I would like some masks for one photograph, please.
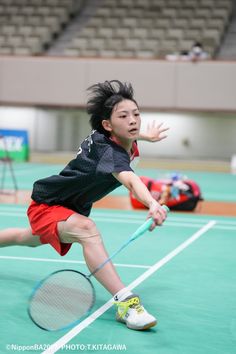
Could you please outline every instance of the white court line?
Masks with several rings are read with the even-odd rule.
[[[93,209],[91,215],[89,215],[93,218],[98,217],[110,218],[114,218],[115,214],[115,218],[119,218],[124,219],[124,214],[126,215],[128,220],[139,220],[139,222],[141,218],[146,218],[147,213],[143,210],[132,210],[124,211],[124,213],[120,212],[116,210],[115,213],[111,213],[108,211],[105,212],[98,209],[96,210]],[[7,213],[11,216],[14,212],[21,213],[24,215],[26,213],[28,206],[18,205],[19,206],[13,205],[8,205],[4,204],[6,205],[0,205],[0,213]],[[191,222],[200,222],[205,223],[207,219],[205,218],[197,217],[197,216],[192,218],[188,217],[175,217],[173,213],[170,218],[174,221],[178,221],[181,220]]]
[[[68,260],[64,260],[47,258],[35,258],[27,257],[9,256],[0,256],[0,259],[11,260],[25,261],[42,262],[62,263],[79,264],[86,264],[85,261]],[[144,265],[126,264],[115,263],[114,265],[118,267],[137,268],[142,268],[146,269],[150,268],[150,266]]]
[[[21,211],[17,212],[10,212],[10,213],[8,212],[0,211],[0,215],[5,216],[14,216],[27,218],[27,217],[26,213],[22,213]]]
[[[26,217],[27,206],[21,206],[15,207],[17,206],[0,205],[0,215]],[[117,222],[124,222],[124,217],[124,213],[119,213],[118,210],[115,214],[115,220],[114,218],[114,213],[104,212],[97,210],[94,213],[94,209],[91,215],[92,219],[97,219],[101,221],[105,220],[106,222],[108,217],[114,219],[113,221],[120,220]],[[189,217],[175,217],[173,213],[171,216],[171,222],[184,223],[196,223],[194,224],[200,223],[204,224],[210,216],[208,218],[194,217],[193,218]],[[129,223],[133,223],[140,222],[141,218],[146,218],[147,213],[146,215],[145,211],[137,211],[137,214],[133,211],[129,211],[125,214],[127,217],[125,221]],[[236,218],[230,217],[229,218],[235,219],[235,221],[231,220],[219,220],[218,223],[226,225],[236,225]],[[169,222],[168,218],[165,223]]]
[[[38,166],[34,165],[29,169],[30,168],[22,169],[14,169],[14,171],[16,175],[16,177],[19,176],[24,175],[28,176],[31,172],[32,167],[34,172],[34,173],[39,170],[41,173],[44,168],[47,172],[50,166]],[[51,174],[55,173],[54,174],[59,172],[62,169],[59,165],[59,168],[51,168]],[[45,176],[45,177],[48,176],[48,172]],[[10,173],[8,170],[8,174],[10,175]],[[63,166],[62,164],[61,166]]]
[[[139,222],[141,218],[146,218],[147,212],[148,211],[142,210],[126,210],[123,214],[120,212],[116,210],[115,214],[115,218],[120,218],[124,221],[124,213],[127,217],[128,220],[139,220]],[[28,206],[22,205],[8,205],[4,204],[6,205],[0,205],[0,214],[3,213],[10,216],[15,212],[22,214],[22,216],[25,215],[27,210]],[[201,218],[198,214],[198,216],[193,215],[193,217],[185,217],[184,215],[180,216],[180,214],[178,217],[174,216],[174,213],[172,213],[171,218],[172,221],[183,222],[181,221],[186,222],[205,223],[210,217],[210,215],[206,216],[206,218]],[[110,213],[109,211],[94,210],[93,208],[91,215],[92,218],[114,218],[114,213]],[[231,220],[232,221],[224,220],[219,220],[220,223],[227,224],[231,224],[236,225],[236,221]],[[228,218],[234,219],[236,220],[236,218],[232,216]]]
[[[206,218],[202,218],[198,216],[190,217],[179,216],[179,217],[174,216],[174,211],[171,216],[171,220],[174,221],[196,222],[200,222],[204,223],[210,218],[206,214]],[[140,217],[146,217],[146,215],[145,211],[136,210],[136,213],[134,209],[132,214],[132,211],[126,211],[126,220],[129,219],[139,219],[140,221]],[[114,213],[105,212],[105,213],[99,210],[94,211],[94,208],[93,211],[92,217],[110,217],[114,218]],[[124,218],[124,214],[117,212],[115,214],[115,218]],[[226,223],[231,223],[236,225],[236,221],[226,221],[222,220],[219,222]],[[235,217],[228,217],[230,218],[235,219]],[[131,212],[130,214],[128,213]]]
[[[168,226],[172,227],[193,228],[197,228],[201,227],[203,222],[205,223],[207,219],[197,219],[177,218],[171,217],[171,220],[166,219],[165,225]],[[113,223],[124,223],[124,218],[123,220],[124,215],[119,219],[121,215],[117,217],[117,214],[115,218],[114,219],[114,214],[108,214],[110,213],[106,214],[95,215],[92,217],[94,221],[110,222],[111,216],[113,219]],[[232,221],[229,221],[219,220],[215,226],[214,228],[217,229],[228,231],[232,230],[233,232],[236,228],[236,222]],[[26,214],[22,211],[16,212],[9,212],[10,210],[8,211],[0,211],[0,215],[5,216],[14,216],[24,218],[28,219],[27,218]],[[126,217],[125,223],[128,224],[140,224],[140,216],[138,217],[132,217],[128,219]],[[101,217],[100,215],[105,215]]]
[[[181,224],[177,222],[175,222],[169,221],[168,218],[165,222],[165,226],[177,226],[181,225],[181,227],[191,227],[198,228],[202,226],[203,226],[202,223],[198,223],[198,224],[190,222],[191,223],[185,223],[181,222]],[[112,222],[116,223],[129,224],[140,224],[140,219],[136,219],[132,220],[126,219],[124,223],[124,219],[118,219],[113,217],[113,218]],[[93,220],[98,221],[107,222],[109,221],[110,223],[110,219],[103,217],[98,216],[94,216],[93,219]],[[204,224],[205,224],[206,220],[205,220]],[[235,226],[236,228],[236,223]]]
[[[196,223],[200,220],[195,220],[195,223],[191,221],[187,222],[183,222],[182,219],[176,219],[175,220],[177,221],[170,221],[167,219],[165,223],[165,226],[177,227],[186,228],[197,228],[197,229],[202,226],[202,224],[203,220],[202,220],[198,223]],[[236,230],[236,222],[227,221],[223,221],[219,220],[215,226],[215,229],[228,231],[232,231]],[[140,218],[138,219],[119,219],[115,218],[112,222],[114,223],[121,224],[140,224]],[[25,218],[27,214],[21,213],[15,213],[1,212],[0,210],[0,215],[15,216]],[[106,217],[95,216],[94,215],[93,220],[98,221],[109,222],[110,224],[110,220]],[[187,219],[183,219],[184,220],[188,221]],[[170,219],[173,220],[173,218]],[[203,221],[206,222],[206,220]]]
[[[125,223],[124,220],[124,215],[120,218],[115,216],[115,218],[114,219],[114,215],[115,214],[111,215],[108,214],[105,218],[105,216],[95,215],[91,218],[96,221],[109,222],[109,224],[112,216],[112,222],[116,223],[120,223],[125,224],[123,223],[130,224],[140,224],[141,217],[137,218],[130,218],[125,220]],[[26,213],[20,211],[16,212],[0,211],[0,215],[5,216],[15,216],[25,218],[23,217],[28,218],[27,217]],[[186,222],[181,221],[181,226],[186,227],[196,227],[198,228],[202,226],[201,223],[205,223],[206,221],[207,220],[203,220],[199,223],[193,223],[192,221],[188,222],[188,220],[185,220]],[[179,226],[179,222],[177,221],[172,222],[168,220],[166,220],[166,225],[173,226]],[[236,227],[236,222],[235,225]]]
[[[168,262],[176,256],[195,241],[215,225],[216,221],[213,220],[209,222],[171,252],[151,267],[134,281],[127,287],[130,291],[140,284]],[[88,317],[63,336],[46,350],[41,354],[53,354],[57,352],[61,348],[82,331],[89,325],[106,312],[109,308],[113,306],[114,299],[111,299]]]

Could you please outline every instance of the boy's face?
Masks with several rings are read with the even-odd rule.
[[[126,99],[114,106],[110,119],[111,120],[104,120],[103,123],[104,128],[109,131],[112,137],[117,138],[121,141],[127,141],[127,142],[136,140],[139,135],[141,120],[139,110],[136,104],[130,100]]]

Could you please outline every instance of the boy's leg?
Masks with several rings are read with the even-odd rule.
[[[94,275],[101,284],[113,295],[118,307],[116,318],[117,320],[126,324],[128,328],[139,330],[144,330],[156,325],[156,319],[146,311],[141,304],[138,296],[134,295],[127,289],[125,287],[115,269],[112,262],[109,262]],[[78,214],[72,214],[66,221],[58,222],[58,231],[61,242],[68,243],[79,242],[82,246],[84,255],[87,265],[91,272],[93,271],[106,260],[108,256],[96,226],[93,221],[88,218]]]
[[[66,221],[58,222],[58,229],[59,235],[61,242],[65,243],[69,243],[78,242],[82,245],[83,249],[84,258],[88,267],[91,272],[93,271],[109,257],[106,251],[103,243],[101,239],[100,234],[96,227],[95,223],[90,219],[84,216],[77,214],[72,214]],[[115,269],[111,261],[100,270],[94,275],[97,279],[111,294],[115,294],[125,287]]]
[[[23,246],[36,247],[42,245],[40,241],[40,238],[34,235],[33,236],[30,228],[7,228],[9,229],[1,230],[0,233],[0,247],[13,246],[17,245],[19,246]]]

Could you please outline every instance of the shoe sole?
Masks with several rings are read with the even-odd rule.
[[[155,326],[156,326],[157,322],[158,321],[154,321],[152,322],[147,324],[146,326],[142,327],[138,327],[130,325],[127,324],[127,328],[135,330],[144,331],[142,330],[147,330]]]
[[[126,324],[127,328],[135,330],[143,331],[144,330],[148,330],[148,329],[157,325],[157,321],[152,321],[154,322],[149,323],[142,327],[132,326],[133,325],[128,325],[123,319],[117,318],[116,320],[121,323]]]

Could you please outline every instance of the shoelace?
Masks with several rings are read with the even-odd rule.
[[[141,305],[138,297],[134,297],[125,301],[115,302],[114,303],[118,308],[118,312],[119,316],[123,318],[126,314],[129,309],[130,308],[134,308],[139,314],[144,312],[143,306]]]

